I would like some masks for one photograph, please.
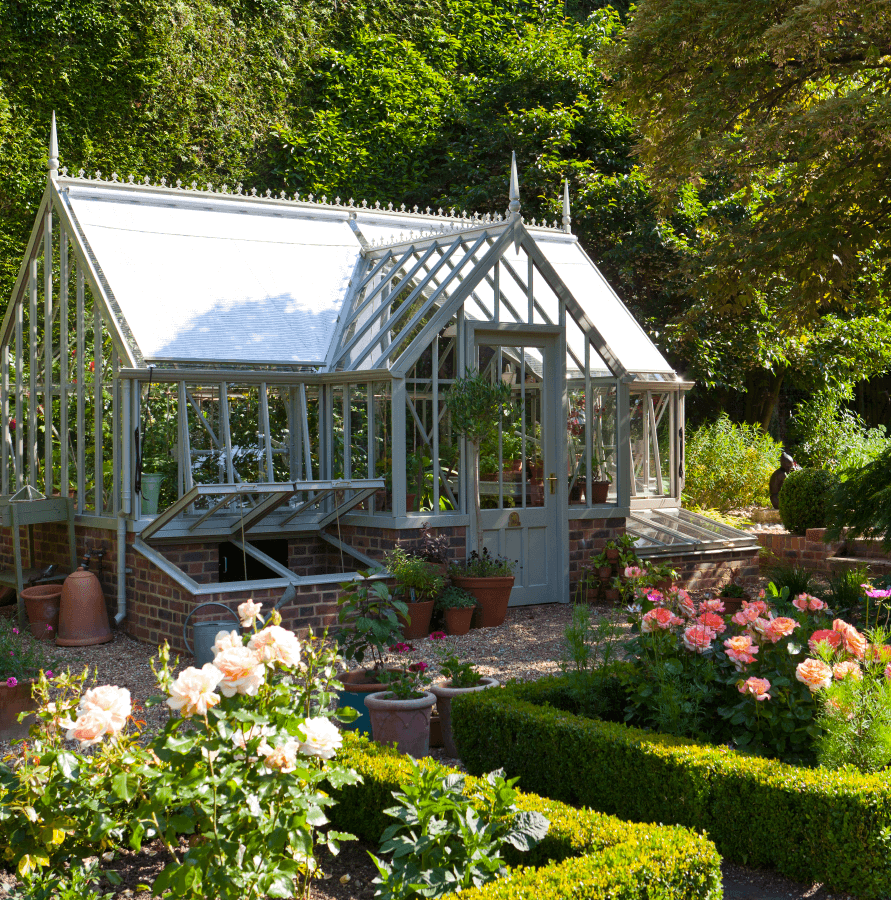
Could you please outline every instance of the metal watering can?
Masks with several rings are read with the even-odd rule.
[[[232,623],[225,621],[195,622],[192,627],[194,647],[189,642],[187,635],[188,625],[194,614],[207,607],[214,606],[221,607],[235,619],[236,629],[240,629],[240,621],[236,612],[224,604],[214,601],[210,601],[195,607],[186,618],[183,628],[183,639],[187,648],[195,658],[195,666],[200,669],[205,663],[212,663],[215,657],[213,649],[217,634],[222,630],[230,630]]]

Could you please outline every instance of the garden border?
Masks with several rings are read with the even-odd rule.
[[[770,867],[798,881],[826,883],[832,890],[846,890],[866,899],[891,895],[891,790],[881,777],[803,768],[617,724],[582,717],[565,709],[572,704],[563,678],[551,677],[532,683],[512,683],[503,688],[460,697],[453,705],[453,731],[463,762],[474,775],[499,766],[510,776],[520,776],[526,789],[548,797],[638,822],[662,822],[704,830],[724,857],[745,865]]]
[[[711,840],[686,828],[629,823],[601,813],[573,808],[559,801],[521,792],[516,801],[519,809],[540,811],[551,821],[546,839],[530,852],[521,854],[508,847],[505,854],[512,868],[509,875],[483,887],[462,892],[461,900],[491,900],[583,897],[598,900],[647,897],[656,900],[716,900],[721,894],[720,858]],[[356,735],[346,734],[339,761],[360,773],[363,782],[331,791],[337,802],[328,810],[333,826],[375,843],[392,820],[382,812],[393,804],[392,794],[412,775],[408,758]],[[420,765],[441,770],[443,775],[457,772],[425,758]],[[477,780],[471,776],[467,779],[469,789]]]

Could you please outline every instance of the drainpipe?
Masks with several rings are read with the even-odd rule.
[[[132,498],[131,485],[131,454],[130,450],[131,434],[131,380],[125,377],[122,381],[122,407],[123,417],[122,435],[123,439],[122,456],[122,497],[118,514],[117,533],[117,612],[115,616],[115,624],[119,626],[127,614],[126,593],[126,549],[127,519],[130,514]]]

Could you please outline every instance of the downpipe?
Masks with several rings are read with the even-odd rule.
[[[131,391],[132,383],[130,379],[122,379],[122,433],[124,437],[122,452],[122,494],[117,523],[117,611],[114,618],[115,626],[120,626],[127,614],[126,581],[126,551],[127,519],[130,515],[132,502],[131,475]]]

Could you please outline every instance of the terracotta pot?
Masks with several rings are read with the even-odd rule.
[[[467,688],[454,688],[450,686],[450,682],[444,682],[433,685],[430,690],[436,696],[437,708],[440,718],[442,730],[443,745],[447,754],[453,758],[459,758],[459,752],[454,740],[451,723],[451,705],[454,698],[467,694],[499,686],[499,682],[495,678],[484,677],[479,685]]]
[[[409,621],[400,614],[398,618],[403,627],[403,637],[407,640],[427,637],[430,630],[430,624],[435,600],[421,602],[407,603]]]
[[[585,595],[585,602],[589,605],[596,605],[598,601],[599,597],[599,590],[595,588],[587,588]]]
[[[415,511],[416,502],[417,498],[417,493],[416,492],[412,493],[406,493],[406,511],[409,512]]]
[[[32,635],[39,640],[49,640],[54,638],[58,632],[61,597],[63,588],[61,584],[41,584],[23,589],[21,593],[25,606],[29,622],[29,627]]]
[[[723,615],[732,615],[739,611],[742,607],[742,603],[744,600],[748,600],[748,597],[729,597],[721,595],[718,598],[724,605],[725,610]]]
[[[511,591],[515,580],[513,575],[509,576],[481,577],[453,576],[452,581],[458,587],[462,588],[475,597],[481,608],[479,616],[479,627],[496,627],[503,624],[508,607]]]
[[[4,679],[0,684],[0,741],[8,741],[27,737],[30,724],[34,717],[30,717],[20,724],[17,717],[23,712],[35,712],[38,706],[37,701],[32,698],[31,691],[34,680],[21,681],[16,686],[9,686]]]
[[[93,573],[83,569],[78,569],[66,578],[62,590],[59,627],[55,644],[62,646],[85,646],[106,643],[113,639],[102,589],[98,579]]]
[[[430,722],[432,709],[438,700],[433,693],[425,692],[421,698],[404,700],[395,699],[389,691],[385,691],[368,695],[365,699],[371,720],[373,740],[384,745],[395,744],[397,751],[419,758],[429,755],[430,739]]]
[[[592,481],[591,500],[593,504],[602,504],[607,502],[608,495],[611,482],[609,481]]]
[[[470,607],[459,607],[447,608],[444,612],[445,626],[446,632],[450,635],[459,636],[467,634],[469,631],[474,612],[476,608],[474,605]]]
[[[388,687],[375,676],[376,669],[363,669],[347,672],[339,678],[344,688],[338,692],[338,707],[349,707],[355,709],[359,714],[358,718],[348,724],[341,724],[340,728],[365,733],[371,733],[371,721],[364,701],[370,694],[385,691]],[[396,673],[400,670],[389,667],[388,672]]]
[[[621,590],[614,588],[610,588],[605,591],[605,601],[612,603],[618,603],[621,598]]]
[[[613,567],[611,566],[603,566],[599,567],[598,571],[598,575],[601,580],[605,580],[609,579],[612,575],[613,571]]]
[[[619,547],[613,548],[606,548],[604,552],[607,559],[613,562],[617,561],[619,557]]]

